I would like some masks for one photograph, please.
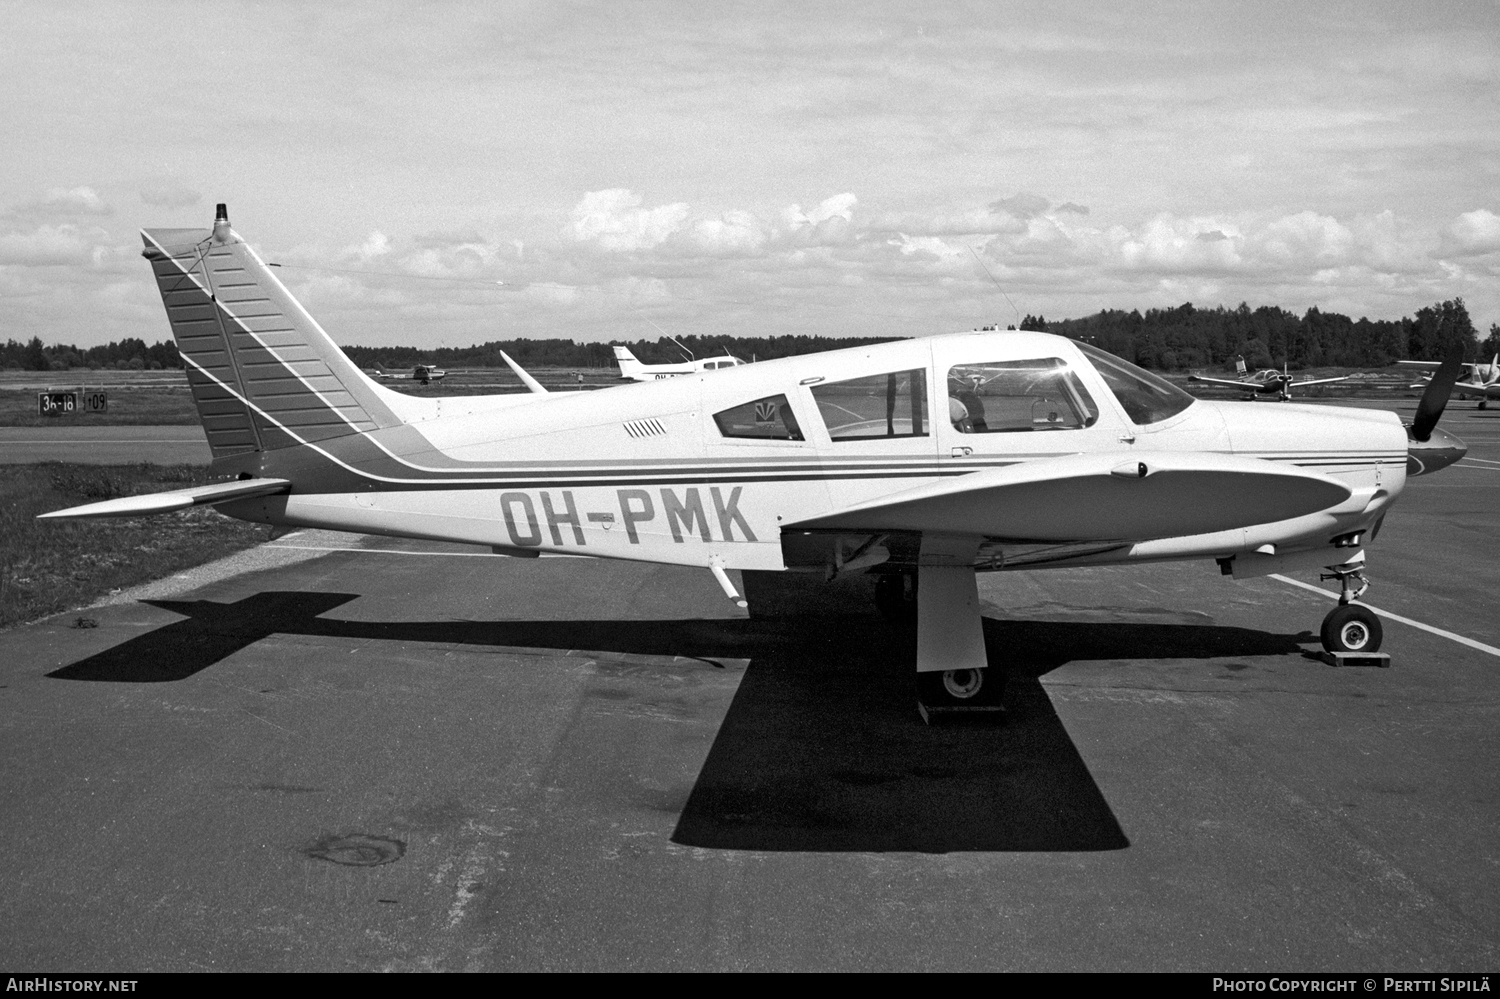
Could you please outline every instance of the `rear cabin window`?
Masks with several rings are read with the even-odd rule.
[[[1057,357],[1008,361],[979,362],[952,366],[947,377],[949,420],[960,433],[1023,432],[1078,429],[1092,425],[1098,417],[1097,405],[1064,360]]]
[[[785,395],[775,395],[750,402],[719,412],[713,417],[723,437],[765,440],[785,440],[800,441],[804,439],[802,433]]]
[[[919,368],[815,385],[811,391],[831,439],[835,442],[884,438],[925,437],[930,433],[926,396],[926,368]]]

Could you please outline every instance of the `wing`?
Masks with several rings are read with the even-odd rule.
[[[1231,380],[1208,377],[1194,374],[1189,376],[1189,381],[1196,382],[1201,382],[1238,388],[1258,388],[1261,383],[1251,380]]]
[[[784,529],[912,532],[971,535],[1024,543],[1135,541],[1200,534],[1278,521],[1309,514],[1344,502],[1352,492],[1332,477],[1255,458],[1204,452],[1148,452],[1137,455],[1111,454],[1076,455],[1026,462],[951,478],[788,525]]]
[[[1346,381],[1350,376],[1339,376],[1319,379],[1306,379],[1296,378],[1291,384],[1300,387],[1311,385]]]
[[[1437,369],[1442,362],[1438,361],[1427,361],[1399,360],[1395,362],[1400,365],[1430,369]],[[1460,377],[1468,377],[1476,366],[1475,363],[1466,362],[1460,365]]]
[[[82,519],[141,516],[182,510],[197,505],[212,504],[285,492],[290,489],[291,481],[283,479],[262,478],[231,482],[147,495],[118,498],[39,515],[37,519]]]

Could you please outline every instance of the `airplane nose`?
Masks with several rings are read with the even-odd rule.
[[[1458,438],[1440,429],[1434,428],[1427,441],[1408,440],[1407,475],[1414,476],[1432,473],[1455,463],[1467,453],[1467,445]]]

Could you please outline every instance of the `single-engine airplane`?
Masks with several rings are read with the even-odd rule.
[[[433,365],[416,364],[410,373],[395,373],[385,372],[377,368],[375,372],[376,377],[382,380],[412,380],[420,384],[429,384],[433,381],[441,381],[446,375],[446,371]]]
[[[1471,396],[1479,398],[1477,409],[1486,409],[1488,399],[1500,399],[1500,354],[1496,354],[1489,364],[1475,363],[1466,363],[1461,366],[1460,380],[1454,383],[1453,394],[1465,401]],[[1441,362],[1400,360],[1397,364],[1427,368],[1438,368]],[[1413,388],[1425,388],[1429,380],[1409,387]]]
[[[731,355],[700,360],[692,359],[680,363],[654,364],[649,365],[639,361],[627,347],[618,345],[613,348],[622,380],[645,382],[740,366],[747,363]]]
[[[1291,397],[1291,386],[1295,384],[1305,386],[1345,381],[1348,376],[1341,376],[1318,379],[1300,379],[1290,375],[1285,366],[1279,372],[1271,368],[1263,369],[1252,375],[1247,375],[1245,361],[1241,356],[1237,361],[1237,370],[1240,377],[1236,379],[1222,379],[1193,374],[1189,376],[1189,381],[1237,388],[1248,391],[1252,400],[1258,394],[1275,394],[1280,401],[1289,401]]]
[[[997,703],[1005,671],[989,664],[982,635],[976,572],[1210,559],[1235,578],[1324,567],[1342,582],[1341,603],[1323,622],[1322,641],[1329,650],[1372,651],[1382,643],[1379,619],[1355,599],[1364,591],[1364,551],[1408,480],[1458,461],[1467,447],[1435,427],[1459,363],[1444,364],[1408,428],[1388,411],[1197,401],[1172,383],[1091,346],[1041,332],[961,333],[792,357],[599,392],[420,398],[386,390],[355,367],[230,225],[222,204],[212,228],[145,230],[143,240],[211,447],[216,484],[96,503],[42,515],[51,518],[134,516],[210,504],[231,516],[255,522],[489,545],[497,553],[529,557],[548,552],[701,566],[742,606],[727,569],[877,574],[876,601],[890,615],[914,615],[919,705],[954,708]]]

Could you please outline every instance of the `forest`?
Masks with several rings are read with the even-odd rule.
[[[1018,328],[1052,332],[1090,343],[1149,369],[1175,371],[1231,366],[1241,356],[1249,367],[1322,367],[1379,368],[1401,359],[1438,360],[1449,342],[1463,344],[1466,360],[1487,359],[1500,351],[1500,325],[1492,325],[1482,343],[1461,297],[1418,309],[1414,316],[1393,320],[1358,319],[1312,308],[1301,316],[1276,306],[1199,308],[1187,303],[1174,308],[1124,311],[1106,310],[1083,318],[1048,321],[1044,316],[1024,316]],[[343,350],[359,367],[402,369],[421,363],[451,368],[503,367],[502,350],[524,367],[608,368],[615,365],[610,343],[578,343],[570,339],[519,339],[443,348],[343,346]],[[42,371],[78,368],[153,369],[182,367],[176,348],[170,340],[149,345],[133,337],[90,348],[61,344],[46,346],[35,336],[25,343],[10,338],[0,349],[0,368]],[[682,361],[687,350],[700,359],[729,352],[747,362],[896,340],[901,336],[843,338],[804,336],[741,337],[688,335],[679,339],[620,341],[645,363]]]

